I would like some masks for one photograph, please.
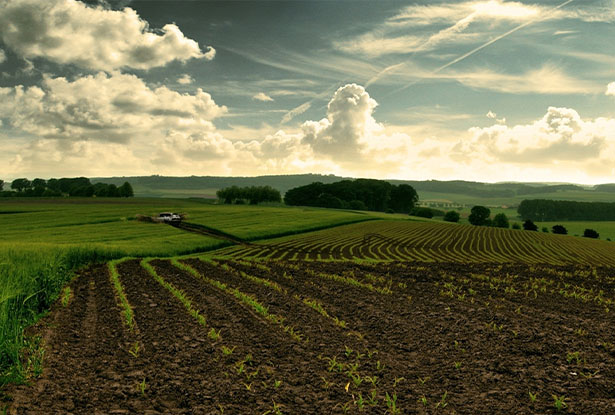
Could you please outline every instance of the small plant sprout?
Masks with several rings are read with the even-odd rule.
[[[216,331],[213,327],[209,330],[208,335],[208,336],[211,340],[216,341],[220,339],[220,330]]]
[[[562,395],[563,396],[552,395],[554,402],[553,406],[555,407],[558,412],[562,410],[563,409],[567,408],[567,405],[565,401],[567,399],[566,397]]]
[[[427,398],[424,396],[422,396],[418,401],[422,404],[424,405],[422,406],[427,406],[428,402]]]
[[[429,377],[423,377],[425,378],[418,377],[417,379],[419,384],[422,385],[423,385],[431,378]]]
[[[574,361],[577,363],[575,364],[579,364],[581,359],[580,356],[580,352],[576,351],[578,352],[571,352],[567,353],[567,358],[566,356],[567,361],[569,364],[573,362]]]
[[[352,354],[353,352],[353,350],[347,346],[345,346],[345,354],[348,359]]]
[[[441,398],[441,400],[436,404],[436,408],[445,408],[448,404],[447,400],[448,396],[447,392],[445,391]]]
[[[381,364],[381,363],[378,359],[377,364],[377,370],[380,371],[384,370],[386,366],[385,364]]]
[[[403,377],[396,377],[394,378],[393,387],[395,387],[400,383],[406,379]]]
[[[363,410],[365,406],[365,401],[362,395],[362,393],[359,393],[358,398],[356,401],[356,403],[360,411],[364,411]]]
[[[138,390],[140,393],[143,398],[145,396],[145,392],[147,387],[146,383],[146,379],[144,378],[138,385]]]
[[[401,413],[399,407],[398,409],[396,403],[397,399],[397,394],[393,392],[390,396],[388,392],[386,392],[385,397],[387,407],[390,414],[399,414]]]
[[[533,393],[530,391],[528,391],[528,395],[529,395],[530,402],[534,403],[536,401],[538,394],[539,393]]]
[[[231,348],[230,348],[226,346],[222,346],[221,349],[223,354],[226,356],[233,354],[233,353],[236,348],[236,346],[234,346]]]
[[[455,369],[459,370],[462,366],[462,362],[454,362]]]
[[[135,341],[134,343],[129,350],[129,352],[133,357],[138,358],[140,351],[140,346],[138,341]]]
[[[282,405],[280,404],[275,403],[275,401],[273,401],[273,404],[272,409],[269,410],[263,413],[262,415],[282,415],[282,410],[281,412]]]
[[[368,395],[367,401],[368,405],[373,406],[378,406],[377,391],[378,390],[374,389],[372,390],[371,391],[369,397]]]
[[[275,380],[274,383],[274,388],[276,388],[276,389],[280,387],[282,383],[282,381],[280,380]]]
[[[71,287],[67,286],[63,289],[62,293],[61,302],[63,306],[63,307],[67,307],[72,297]]]

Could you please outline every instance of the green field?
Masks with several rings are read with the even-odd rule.
[[[183,231],[167,225],[136,221],[136,215],[156,215],[162,211],[175,211],[185,213],[188,221],[199,224],[247,239],[259,239],[377,218],[384,214],[309,208],[292,208],[249,206],[223,206],[189,200],[136,198],[123,200],[71,199],[7,199],[0,201],[0,324],[0,382],[23,378],[25,369],[19,365],[19,354],[23,344],[22,331],[56,300],[62,287],[71,277],[75,268],[89,263],[130,256],[170,256],[210,250],[228,245],[228,241]],[[388,217],[408,218],[401,215],[388,215]]]
[[[405,215],[310,208],[270,206],[218,205],[195,200],[138,198],[118,200],[86,199],[7,199],[0,201],[0,358],[0,383],[26,380],[35,372],[29,360],[23,361],[30,344],[24,337],[24,329],[46,312],[78,268],[88,264],[126,257],[170,257],[223,249],[216,255],[230,255],[241,258],[304,259],[322,260],[343,259],[465,262],[480,261],[566,264],[570,260],[594,265],[611,264],[611,258],[615,258],[615,244],[570,236],[558,236],[530,232],[484,228],[409,217]],[[137,215],[153,216],[162,211],[173,211],[185,214],[186,222],[217,230],[241,239],[260,242],[231,247],[232,241],[186,231],[166,225],[136,220]],[[613,235],[615,228],[612,223],[564,223],[571,235],[581,232],[586,226],[598,230],[603,238]]]

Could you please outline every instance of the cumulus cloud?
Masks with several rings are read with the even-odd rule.
[[[99,6],[94,7],[75,0],[50,0],[42,2],[37,0],[9,0],[0,5],[0,38],[6,46],[25,58],[44,58],[60,64],[74,64],[87,69],[110,71],[121,68],[147,69],[165,65],[173,60],[186,61],[192,58],[214,59],[215,50],[209,46],[204,54],[197,42],[186,37],[175,24],[166,24],[160,30],[152,31],[147,22],[141,19],[135,10],[128,8],[113,10]]]
[[[262,92],[259,92],[259,93],[253,96],[252,99],[255,100],[265,102],[270,102],[274,101],[274,99],[268,95]]]
[[[497,114],[493,112],[490,109],[486,115],[487,118],[494,119],[497,117]]]
[[[608,84],[607,87],[605,94],[608,96],[615,96],[615,82],[612,82]]]
[[[615,120],[601,118],[585,122],[574,109],[549,107],[546,114],[540,119],[530,124],[510,127],[505,125],[494,125],[490,127],[470,129],[471,140],[461,141],[452,149],[452,157],[458,161],[467,161],[477,158],[493,163],[510,163],[533,164],[534,166],[556,164],[564,162],[585,163],[589,160],[596,160],[604,156],[606,150],[615,144],[615,136],[612,129],[615,124]]]
[[[181,94],[171,90],[164,86],[152,89],[144,81],[133,75],[115,73],[110,75],[102,72],[95,75],[86,76],[70,81],[62,77],[56,78],[45,76],[41,86],[5,88],[0,88],[0,110],[7,115],[12,126],[42,138],[59,139],[71,141],[88,140],[126,142],[136,136],[147,135],[152,130],[176,129],[183,130],[194,128],[203,129],[212,128],[211,120],[227,112],[226,107],[217,105],[210,95],[199,89],[193,94]]]
[[[308,121],[303,124],[302,129],[304,135],[303,142],[311,146],[315,152],[343,159],[356,159],[364,150],[371,135],[382,128],[373,118],[372,114],[377,105],[376,101],[372,99],[362,86],[355,84],[348,84],[338,89],[328,104],[327,109],[327,117],[317,121]]]
[[[177,79],[177,82],[182,85],[188,85],[194,82],[193,78],[188,74],[183,74],[182,76]]]

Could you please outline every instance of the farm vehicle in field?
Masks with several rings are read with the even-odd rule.
[[[182,218],[180,214],[168,212],[163,212],[158,215],[158,217],[154,219],[154,221],[163,223],[174,224],[178,224],[181,222]]]
[[[178,226],[185,217],[185,214],[181,214],[169,212],[162,212],[157,216],[147,216],[139,214],[135,216],[138,221],[155,223],[163,223],[170,224],[174,226]]]

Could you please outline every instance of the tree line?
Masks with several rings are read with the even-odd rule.
[[[263,202],[281,202],[281,195],[279,191],[269,186],[254,186],[244,187],[233,186],[221,189],[216,192],[217,197],[226,204],[244,204],[246,201],[253,205]]]
[[[344,180],[327,184],[320,182],[316,182],[288,190],[283,198],[287,205],[300,206],[309,206],[329,208],[378,211],[387,212],[409,213],[418,200],[418,195],[413,187],[407,184],[393,185],[386,181],[371,179],[358,179],[354,180]]]
[[[538,221],[615,221],[615,203],[603,202],[587,202],[556,200],[535,199],[533,200],[523,200],[518,207],[517,211],[522,218]]]
[[[26,178],[21,178],[13,180],[10,186],[12,191],[4,190],[4,181],[0,180],[0,197],[60,197],[64,196],[77,197],[133,197],[134,193],[131,185],[127,182],[120,186],[112,184],[98,183],[92,184],[88,178],[82,177],[76,178],[62,178],[58,179],[52,178],[47,180],[39,178],[30,181]]]

